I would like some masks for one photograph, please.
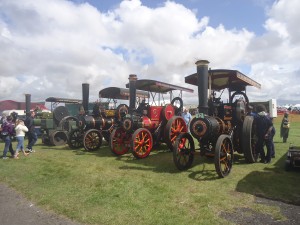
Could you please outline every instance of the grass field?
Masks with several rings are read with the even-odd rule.
[[[300,205],[300,170],[288,172],[284,170],[285,155],[291,143],[299,146],[300,128],[300,115],[290,115],[291,127],[288,143],[283,143],[279,136],[279,127],[282,116],[275,119],[276,134],[275,139],[276,157],[271,164],[246,164],[242,155],[235,154],[235,161],[231,174],[223,179],[219,179],[215,171],[213,161],[206,158],[202,158],[197,154],[192,168],[187,171],[179,172],[172,161],[172,153],[168,151],[153,151],[148,158],[137,160],[130,154],[119,157],[115,157],[110,151],[107,145],[103,145],[97,152],[86,152],[82,149],[74,151],[65,146],[57,147],[50,147],[42,145],[39,141],[35,147],[36,152],[26,158],[21,156],[19,160],[0,160],[0,182],[5,183],[14,188],[38,205],[82,223],[93,224],[212,224],[231,224],[219,216],[221,212],[229,212],[240,207],[247,207],[257,211],[263,211],[279,220],[285,219],[281,214],[279,208],[255,203],[254,196],[260,196]],[[3,149],[3,142],[0,142],[0,148]],[[160,149],[168,149],[164,145]]]

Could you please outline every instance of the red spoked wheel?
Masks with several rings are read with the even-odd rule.
[[[168,122],[165,129],[165,140],[167,145],[171,151],[172,151],[174,143],[179,134],[187,132],[187,126],[183,118],[179,116],[173,116]]]
[[[179,170],[185,170],[191,167],[194,159],[195,148],[194,147],[194,142],[192,136],[188,133],[182,133],[180,134],[179,134],[174,143],[173,148],[173,160],[176,166]]]
[[[144,128],[139,128],[133,133],[132,138],[131,146],[133,151],[133,155],[137,158],[143,158],[147,157],[152,149],[153,145],[153,140],[152,135],[149,130],[148,130]]]
[[[121,128],[117,128],[113,130],[110,137],[110,143],[109,145],[112,152],[117,155],[122,155],[128,152],[130,147],[130,146],[129,142],[130,138],[129,134],[125,133],[127,132]]]
[[[84,134],[83,142],[85,150],[90,151],[94,151],[100,148],[102,144],[102,135],[99,130],[93,129],[89,130]]]
[[[229,136],[227,135],[220,135],[217,141],[215,148],[215,157],[214,155],[215,168],[220,178],[224,178],[225,176],[229,175],[230,172],[233,164],[233,145],[231,140]]]

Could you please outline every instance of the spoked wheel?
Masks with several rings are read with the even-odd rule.
[[[215,168],[220,178],[223,178],[229,174],[231,170],[233,162],[233,145],[231,140],[229,136],[227,135],[220,135],[217,141],[215,148],[215,155],[214,159],[215,163]]]
[[[94,151],[100,148],[102,144],[102,136],[99,130],[93,129],[92,129],[85,132],[83,140],[83,142],[85,150],[90,151]]]
[[[187,132],[187,126],[183,118],[178,116],[173,116],[168,122],[165,129],[165,139],[166,143],[170,150],[172,150],[174,142],[180,133],[184,133]]]
[[[258,152],[256,151],[256,147],[257,139],[255,126],[254,119],[252,116],[246,116],[244,121],[243,123],[243,127],[242,146],[242,150],[243,148],[245,158],[248,163],[253,163],[257,161],[258,157]]]
[[[152,135],[149,130],[148,130],[144,128],[139,128],[133,133],[132,137],[131,148],[132,146],[133,155],[137,158],[143,158],[147,157],[152,149],[153,145],[153,140]]]
[[[70,148],[75,149],[83,147],[83,132],[79,129],[74,129],[76,130],[72,130],[69,134],[68,139],[68,144]]]
[[[185,170],[191,167],[194,159],[195,148],[194,147],[194,142],[192,136],[188,133],[182,133],[180,134],[179,134],[175,141],[173,145],[173,160],[176,166],[179,170]]]
[[[76,117],[72,116],[67,116],[63,118],[62,119],[59,123],[58,128],[59,126],[62,130],[66,131],[70,131],[72,125],[76,126],[77,128],[79,124],[79,120]]]
[[[113,153],[117,155],[122,155],[128,152],[130,147],[129,141],[130,139],[130,135],[125,132],[122,128],[117,128],[113,130],[110,137],[110,148]]]

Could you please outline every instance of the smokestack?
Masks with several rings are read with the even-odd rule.
[[[132,113],[135,108],[136,100],[136,84],[137,76],[138,75],[133,74],[129,75],[129,88],[130,96],[129,100],[130,98],[129,105],[129,112]]]
[[[209,61],[205,60],[200,60],[195,63],[197,65],[197,69],[198,95],[199,107],[198,105],[199,113],[209,114],[208,113],[208,67]]]
[[[25,108],[26,106],[25,111],[26,115],[29,116],[30,115],[31,103],[31,94],[25,94]]]
[[[89,96],[89,84],[87,83],[83,83],[82,86],[82,105],[84,109],[86,115],[88,112]]]

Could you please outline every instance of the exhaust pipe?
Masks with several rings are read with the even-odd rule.
[[[129,111],[130,115],[135,109],[136,101],[136,85],[137,75],[133,74],[130,74],[129,77],[129,90],[130,94],[129,103]]]
[[[31,102],[31,94],[25,94],[25,112],[26,116],[30,116]]]
[[[208,67],[209,61],[205,60],[200,60],[195,63],[197,66],[197,72],[198,98],[199,103],[198,107],[199,113],[208,114]]]
[[[82,86],[82,105],[86,115],[87,113],[88,115],[88,111],[89,97],[89,84],[87,83],[83,83]]]

